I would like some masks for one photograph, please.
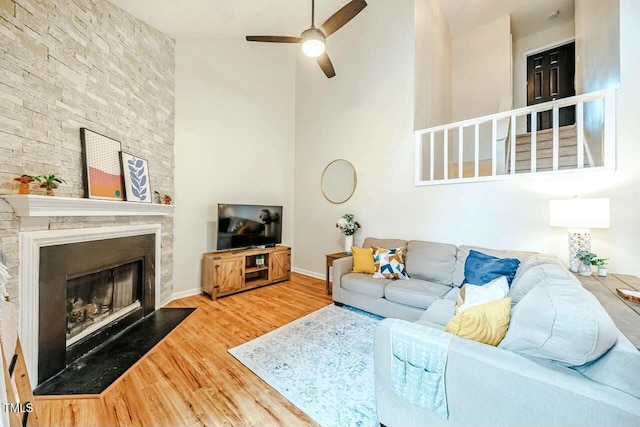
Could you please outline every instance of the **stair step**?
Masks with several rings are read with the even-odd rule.
[[[571,138],[561,138],[558,142],[560,147],[565,147],[576,146],[577,142],[577,137]],[[516,152],[520,152],[531,151],[531,143],[529,139],[525,142],[519,143],[516,144]],[[553,147],[553,143],[552,139],[547,141],[537,141],[536,146],[538,150],[544,149],[548,149]]]
[[[566,156],[558,158],[558,165],[559,169],[573,169],[577,168],[577,158],[574,154],[573,156]],[[553,163],[551,158],[544,158],[546,159],[541,159],[536,162],[536,171],[545,170],[552,170]],[[522,161],[516,161],[516,172],[521,171],[529,172],[531,169],[531,160],[524,160]],[[585,167],[588,165],[585,158]]]
[[[571,125],[559,128],[559,138],[561,139],[573,137],[575,139],[577,132],[576,125]],[[538,131],[536,134],[538,143],[546,141],[552,141],[553,137],[553,129],[547,129],[542,131]],[[516,146],[520,143],[530,142],[531,138],[531,133],[524,133],[516,136]]]
[[[569,156],[577,156],[577,148],[575,144],[570,146],[559,146],[559,158]],[[553,148],[546,148],[544,149],[538,149],[536,152],[536,157],[538,160],[553,157]],[[529,150],[520,152],[516,152],[516,163],[520,161],[527,160],[531,160],[531,151]]]

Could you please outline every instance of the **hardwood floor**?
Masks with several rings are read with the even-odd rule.
[[[331,297],[326,295],[324,281],[293,273],[290,281],[253,290],[212,301],[203,295],[173,301],[166,307],[197,307],[198,309],[99,397],[83,399],[54,399],[39,397],[35,403],[41,425],[50,426],[287,426],[316,425],[313,421],[229,354],[227,350],[266,333],[331,303]]]

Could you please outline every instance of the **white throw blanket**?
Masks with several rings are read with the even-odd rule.
[[[385,319],[390,328],[393,359],[391,366],[391,388],[396,394],[414,404],[437,413],[448,420],[448,412],[445,385],[445,372],[449,343],[452,335],[439,330],[397,319]]]

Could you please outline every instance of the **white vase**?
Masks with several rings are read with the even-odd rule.
[[[602,277],[606,277],[607,275],[607,271],[606,267],[598,267],[597,272],[598,276]]]
[[[346,254],[350,255],[352,254],[352,250],[351,248],[353,245],[353,235],[345,235],[345,250],[344,250]]]
[[[583,263],[580,263],[578,267],[578,273],[583,276],[589,276],[592,274],[592,270],[591,265],[587,265]]]

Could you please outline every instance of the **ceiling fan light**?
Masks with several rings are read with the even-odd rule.
[[[301,38],[301,48],[304,54],[309,57],[315,58],[321,55],[325,50],[325,37],[319,29],[311,28],[302,33]]]

